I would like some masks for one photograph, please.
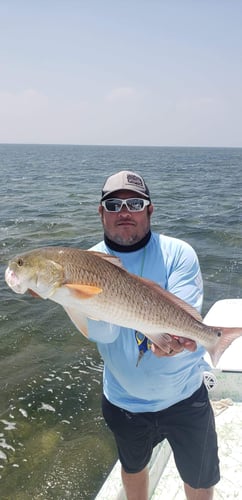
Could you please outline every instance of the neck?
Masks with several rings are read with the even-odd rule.
[[[143,238],[138,242],[132,245],[121,245],[111,240],[104,234],[104,239],[105,243],[111,250],[119,252],[133,252],[138,250],[146,246],[146,245],[149,241],[151,236],[151,232],[150,229],[144,238]]]

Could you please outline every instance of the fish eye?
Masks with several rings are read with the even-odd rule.
[[[22,258],[18,258],[17,263],[18,266],[21,267],[22,267],[24,263]]]

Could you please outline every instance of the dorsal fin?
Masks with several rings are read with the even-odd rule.
[[[198,311],[192,306],[183,300],[167,290],[166,290],[162,288],[156,283],[146,278],[136,277],[139,279],[153,287],[156,290],[161,294],[163,299],[167,298],[168,300],[173,302],[173,304],[178,306],[184,310],[188,313],[195,319],[202,322],[202,318]]]
[[[116,256],[108,254],[101,252],[94,251],[90,251],[92,254],[97,256],[98,257],[108,261],[114,265],[120,268],[124,269],[124,267],[120,259]]]

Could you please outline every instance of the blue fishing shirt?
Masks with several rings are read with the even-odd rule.
[[[105,396],[112,404],[132,412],[152,412],[164,409],[192,395],[202,384],[204,370],[209,367],[203,358],[206,349],[199,345],[194,353],[186,350],[174,356],[157,358],[151,350],[147,350],[138,364],[139,348],[135,336],[134,330],[104,322],[88,319],[88,338],[96,343],[101,356],[104,362],[103,381],[103,388]],[[179,239],[152,232],[151,237],[146,246],[136,251],[124,253],[111,251],[103,240],[90,250],[98,251],[118,256],[126,269],[132,273],[154,281],[191,305],[201,312],[203,296],[203,283],[197,255],[189,244]]]

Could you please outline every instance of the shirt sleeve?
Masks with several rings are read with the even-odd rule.
[[[193,248],[187,243],[183,241],[179,241],[179,244],[175,252],[170,252],[170,255],[173,255],[168,265],[167,288],[170,292],[174,294],[195,308],[201,313],[203,298],[203,282],[198,258]]]
[[[88,326],[88,339],[95,342],[106,343],[110,343],[114,342],[117,338],[120,332],[120,327],[117,325],[109,323],[102,321],[96,321],[88,318],[87,322]]]

